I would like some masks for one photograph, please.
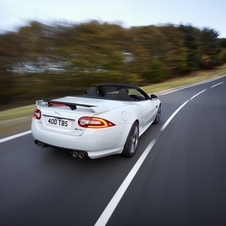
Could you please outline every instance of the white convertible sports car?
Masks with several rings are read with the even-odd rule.
[[[35,140],[35,144],[40,147],[50,147],[68,149],[74,158],[78,157],[80,158],[89,157],[93,159],[115,154],[121,154],[127,157],[132,157],[136,150],[139,138],[148,128],[153,123],[158,123],[161,115],[161,103],[157,96],[153,94],[149,95],[139,87],[134,85],[113,83],[103,83],[89,89],[86,94],[78,96],[68,96],[51,100],[47,102],[42,100],[37,100],[31,127],[32,133]]]

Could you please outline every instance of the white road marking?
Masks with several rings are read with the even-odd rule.
[[[160,130],[160,131],[164,131],[164,130],[170,122],[179,111],[191,100],[193,99],[205,91],[207,90],[205,89],[201,91],[193,96],[188,100],[181,105],[169,118],[165,123]]]
[[[154,145],[156,141],[156,139],[155,139],[151,141],[151,142],[147,147],[136,163],[131,170],[113,197],[95,224],[95,226],[105,226],[115,209],[125,192],[136,174],[143,162],[144,161]]]
[[[188,100],[182,104],[168,119],[165,123],[160,130],[160,131],[164,131],[164,130],[170,122],[179,111],[190,101]]]
[[[191,101],[193,99],[205,91],[207,90],[205,89],[201,91],[190,98]]]
[[[1,143],[17,138],[31,133],[31,130],[30,130],[28,131],[27,131],[17,134],[4,138],[0,139],[0,143]]]
[[[223,83],[225,82],[223,81],[219,83],[212,86],[210,87],[213,88],[217,86],[222,84]]]

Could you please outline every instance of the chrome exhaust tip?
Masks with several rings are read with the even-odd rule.
[[[72,157],[75,158],[77,158],[79,155],[77,151],[73,151],[72,153]]]
[[[82,159],[86,157],[86,154],[84,152],[80,152],[78,155],[79,158]]]

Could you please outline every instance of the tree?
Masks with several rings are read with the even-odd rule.
[[[216,31],[212,29],[208,28],[204,28],[201,32],[200,34],[201,36],[201,42],[202,60],[202,67],[205,69],[209,69],[218,66],[220,63],[219,55],[220,51],[218,37],[219,33]]]
[[[169,24],[159,27],[159,29],[165,38],[164,41],[164,49],[163,62],[167,69],[168,73],[168,77],[172,77],[179,76],[184,74],[188,71],[187,52],[186,53],[187,48],[184,43],[185,36],[184,35],[177,27],[171,24]]]
[[[190,72],[198,70],[200,67],[202,58],[200,42],[200,31],[196,28],[193,27],[189,25],[188,26],[182,25],[180,25],[179,28],[180,31],[183,32],[184,36],[184,45],[186,49],[186,54],[187,68],[187,72]]]
[[[15,79],[14,79],[12,75],[13,71],[13,63],[16,63],[20,61],[20,57],[22,53],[21,45],[19,44],[21,43],[16,33],[6,33],[8,34],[0,35],[0,65],[0,80],[1,100],[1,105],[7,104],[8,103],[13,100],[14,96],[14,92],[16,85]]]
[[[153,26],[144,26],[140,27],[132,27],[130,31],[132,39],[130,46],[130,50],[134,60],[131,63],[131,67],[130,71],[131,73],[139,75],[143,81],[144,84],[149,83],[162,81],[166,76],[166,72],[165,68],[162,63],[164,58],[165,50],[165,38],[161,32],[157,27]],[[157,78],[157,74],[160,75],[159,78]]]

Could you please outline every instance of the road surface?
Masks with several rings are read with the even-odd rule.
[[[128,159],[118,155],[95,160],[87,159],[74,159],[66,152],[49,149],[40,149],[34,145],[32,136],[29,132],[25,135],[12,139],[5,140],[1,139],[0,148],[0,226],[52,225],[56,226],[61,225],[155,225],[226,225],[226,76],[217,80],[197,85],[159,96],[162,103],[162,117],[159,124],[151,126],[140,138],[138,148],[134,157]]]

